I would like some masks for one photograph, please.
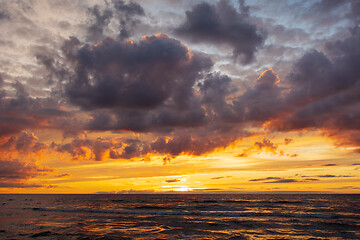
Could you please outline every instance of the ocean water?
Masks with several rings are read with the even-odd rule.
[[[1,194],[0,199],[0,239],[173,239],[360,239],[360,195],[274,195],[270,194],[262,195],[211,194],[207,195],[173,194],[129,195],[27,195]]]

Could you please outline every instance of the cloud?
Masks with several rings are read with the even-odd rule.
[[[254,146],[256,146],[254,147],[260,150],[265,149],[266,149],[273,152],[277,149],[277,145],[276,145],[269,140],[270,139],[264,138],[260,141],[255,142]]]
[[[87,30],[87,39],[94,42],[99,41],[105,38],[104,33],[104,28],[108,25],[109,25],[110,21],[113,16],[112,10],[106,9],[102,11],[101,11],[99,6],[97,5],[96,5],[88,9],[90,15],[94,17],[93,23],[91,24]]]
[[[27,132],[21,132],[16,135],[0,137],[0,166],[1,164],[0,173],[0,187],[7,188],[43,187],[43,184],[28,184],[28,180],[37,176],[45,175],[53,171],[53,169],[45,166],[40,166],[37,162],[38,158],[47,150],[48,146],[45,144],[40,142],[38,138],[33,133]]]
[[[132,32],[136,26],[139,22],[138,16],[144,16],[145,12],[143,8],[138,3],[132,2],[127,2],[120,0],[114,0],[110,2],[112,3],[107,3],[102,7],[98,5],[93,6],[88,8],[88,12],[92,23],[87,29],[87,40],[91,42],[98,42],[106,38],[105,32],[111,30],[110,25],[114,21],[120,26],[115,32],[118,38],[122,40],[130,37]]]
[[[360,146],[360,133],[358,129],[358,122],[360,111],[358,104],[357,104],[360,99],[358,94],[359,88],[360,70],[354,66],[360,62],[360,52],[356,44],[360,38],[360,32],[358,28],[352,30],[352,35],[344,40],[325,43],[325,49],[327,54],[314,50],[307,53],[303,56],[295,63],[291,72],[287,77],[287,81],[291,86],[291,91],[286,95],[285,100],[289,110],[280,118],[275,119],[268,124],[269,128],[274,131],[293,131],[318,128],[323,130],[325,135],[336,140],[336,144],[340,146]]]
[[[36,176],[42,175],[47,172],[51,172],[53,170],[48,168],[39,166],[33,162],[28,162],[22,161],[18,159],[0,159],[0,166],[1,164],[0,173],[0,188],[14,188],[37,187],[42,187],[42,185],[36,184],[29,184],[25,181]]]
[[[353,19],[353,20],[357,26],[359,26],[360,20],[360,5],[359,1],[351,1],[351,16]]]
[[[298,60],[285,81],[286,88],[281,85],[279,76],[271,68],[264,71],[252,87],[245,88],[240,94],[235,90],[230,77],[218,72],[211,72],[213,64],[208,55],[192,51],[178,40],[162,34],[154,36],[146,36],[137,42],[116,40],[111,38],[107,38],[95,46],[86,45],[73,37],[64,43],[62,50],[71,71],[67,72],[68,79],[60,81],[68,103],[81,107],[84,112],[89,114],[90,118],[83,122],[75,122],[80,130],[103,131],[131,131],[149,133],[156,133],[152,140],[134,142],[123,145],[121,150],[104,145],[100,153],[94,154],[92,147],[88,148],[92,155],[88,159],[101,160],[103,155],[109,153],[109,157],[115,159],[127,159],[139,157],[145,157],[147,153],[156,153],[175,157],[182,154],[195,155],[205,154],[221,148],[249,135],[244,129],[250,127],[263,127],[272,131],[293,131],[311,128],[320,128],[330,137],[337,139],[339,145],[357,145],[360,138],[357,129],[356,121],[358,113],[356,102],[358,98],[356,92],[355,77],[344,71],[337,65],[343,65],[351,72],[357,71],[352,60],[357,60],[357,52],[348,50],[346,46],[353,46],[358,38],[356,30],[352,36],[345,40],[326,44],[329,56],[317,51],[310,51]],[[238,156],[265,151],[279,155],[285,154],[267,138],[264,138]],[[64,151],[76,158],[86,156],[83,148],[75,145]],[[64,128],[60,121],[52,121],[52,128]],[[23,92],[19,84],[16,88],[19,96]],[[338,82],[339,77],[344,77],[344,84]],[[50,72],[54,65],[48,64]],[[72,154],[70,149],[77,149]],[[84,145],[92,146],[89,142]],[[295,153],[288,156],[295,157]],[[289,138],[285,143],[290,143]]]
[[[247,133],[235,132],[228,131],[224,132],[216,130],[212,132],[215,134],[209,137],[208,127],[198,129],[194,130],[193,128],[176,131],[172,133],[166,132],[152,140],[146,140],[139,138],[106,138],[86,139],[76,138],[68,143],[60,144],[53,142],[50,146],[56,151],[69,154],[73,160],[90,160],[101,161],[107,159],[124,159],[141,158],[150,161],[151,159],[148,154],[153,154],[164,155],[164,163],[168,162],[172,159],[180,155],[189,155],[198,156],[212,152],[218,149],[226,148],[230,144],[242,137],[248,136]]]
[[[278,180],[282,178],[278,177],[267,177],[267,178],[253,179],[248,180],[251,181],[261,181],[274,180]]]
[[[178,40],[161,34],[154,36],[145,36],[138,42],[115,40],[109,37],[95,46],[81,44],[75,37],[71,38],[64,43],[63,52],[74,73],[70,81],[65,82],[64,93],[70,103],[79,106],[91,116],[87,124],[82,126],[82,130],[101,131],[109,130],[116,131],[155,132],[159,135],[151,142],[135,142],[128,145],[121,153],[115,149],[110,149],[110,158],[130,158],[146,155],[147,151],[174,157],[180,154],[200,155],[226,146],[247,134],[241,129],[231,131],[234,126],[225,122],[232,111],[231,106],[227,102],[228,95],[232,93],[231,79],[227,76],[217,72],[209,73],[213,64],[209,56],[198,52],[192,52]],[[79,149],[79,154],[84,156],[84,152]]]
[[[67,177],[71,175],[67,173],[62,173],[64,174],[59,174],[54,177],[62,178],[63,177]]]
[[[212,180],[216,180],[226,178],[230,178],[233,176],[220,176],[218,177],[214,177],[210,179]]]
[[[342,186],[344,187],[332,188],[329,189],[337,189],[341,190],[352,189],[360,189],[360,187],[350,186]]]
[[[5,160],[1,159],[0,161],[2,167],[0,171],[0,179],[2,180],[17,179],[26,179],[39,175],[39,172],[43,172],[44,168],[40,168],[36,165],[32,163],[29,163],[23,162],[17,159],[7,160]]]
[[[259,181],[265,183],[286,183],[303,182],[314,181],[318,181],[318,179],[314,178],[298,179],[287,178],[273,177],[266,177],[268,178],[252,179],[248,180],[251,181],[255,181],[255,182]]]
[[[31,184],[24,182],[4,182],[0,181],[0,188],[37,188],[44,187],[44,185],[38,184]]]
[[[77,137],[66,143],[53,143],[53,149],[70,155],[74,159],[91,160],[144,158],[149,159],[149,153],[160,154],[166,161],[179,155],[200,155],[210,153],[256,133],[248,133],[249,129],[264,129],[270,131],[294,131],[320,128],[325,135],[337,140],[337,144],[344,146],[360,146],[358,123],[360,111],[358,107],[359,52],[357,46],[360,31],[355,27],[346,39],[325,43],[323,51],[311,50],[296,61],[287,77],[280,82],[280,76],[270,67],[257,78],[240,88],[227,74],[213,71],[214,61],[222,58],[211,57],[203,53],[192,51],[179,40],[163,34],[148,36],[134,42],[128,39],[140,18],[145,17],[145,10],[137,3],[118,0],[83,8],[88,10],[88,26],[85,30],[90,43],[86,43],[81,36],[68,38],[63,44],[57,43],[51,46],[36,47],[36,63],[45,68],[38,73],[49,83],[40,87],[47,90],[46,97],[37,97],[29,90],[30,84],[22,84],[22,79],[11,79],[4,73],[0,79],[0,135],[6,137],[24,130],[41,129],[62,129],[67,137],[80,131],[113,131],[117,133],[127,131],[149,134],[147,138],[95,139],[81,139]],[[229,45],[233,50],[233,54],[245,63],[250,63],[266,38],[253,23],[254,19],[249,16],[249,8],[240,0],[240,10],[235,9],[228,0],[213,4],[203,3],[194,5],[186,14],[186,20],[174,31],[181,37],[186,37],[196,42]],[[240,155],[264,152],[280,155],[284,154],[275,143],[264,137]],[[329,4],[329,10],[338,9],[337,3],[322,2],[318,4]],[[287,35],[305,34],[298,29]],[[356,12],[356,4],[351,3],[351,9]],[[279,25],[278,32],[287,31]],[[114,38],[105,36],[115,32]],[[284,143],[289,144],[291,139],[286,138]],[[297,154],[287,154],[289,158]],[[17,148],[15,142],[11,148]],[[325,5],[318,6],[327,9]]]
[[[354,176],[346,175],[335,175],[328,174],[324,175],[317,175],[317,177],[324,178],[337,178],[348,177],[352,177]]]
[[[10,17],[8,13],[3,10],[1,10],[0,13],[0,21],[10,20]]]
[[[58,119],[67,117],[67,112],[61,109],[59,104],[55,99],[47,98],[34,98],[29,95],[24,86],[24,85],[17,81],[11,85],[11,91],[5,88],[4,84],[0,84],[0,89],[4,89],[1,94],[7,97],[0,98],[0,136],[8,136],[12,134],[16,134],[26,129],[30,129],[41,128],[45,126],[49,128],[57,128],[55,123]]]
[[[66,94],[71,102],[88,110],[105,109],[112,110],[99,114],[93,114],[94,120],[89,123],[89,128],[96,129],[98,122],[103,123],[101,127],[104,130],[108,129],[142,131],[157,125],[167,125],[190,124],[194,121],[198,122],[205,118],[195,96],[192,88],[197,80],[201,77],[201,72],[209,69],[212,65],[211,60],[205,55],[189,52],[188,48],[175,39],[171,39],[165,35],[145,37],[138,43],[119,41],[108,38],[95,47],[85,46],[80,48],[75,59],[71,59],[77,72],[73,79],[66,84]],[[153,109],[160,109],[154,113]],[[101,121],[97,120],[101,116]]]
[[[115,149],[123,146],[123,142],[117,142],[118,139],[106,139],[102,138],[92,139],[83,139],[75,138],[70,143],[62,144],[57,144],[53,142],[50,147],[59,152],[66,153],[70,154],[73,160],[89,160],[102,161],[106,153]]]
[[[290,139],[286,138],[284,140],[285,145],[286,145],[290,144],[293,140],[294,139]]]
[[[306,178],[303,180],[308,181],[318,181],[320,179],[312,178]]]
[[[298,180],[296,179],[277,179],[277,180],[266,182],[264,183],[289,183],[298,182]]]
[[[215,45],[221,44],[230,45],[233,49],[233,56],[236,58],[240,58],[241,62],[245,64],[249,63],[253,60],[255,53],[263,44],[265,40],[265,34],[257,29],[257,26],[249,22],[248,8],[241,4],[242,8],[240,12],[232,6],[230,5],[229,1],[223,0],[213,5],[205,2],[195,5],[191,10],[186,12],[186,20],[175,31],[178,35],[186,37],[195,42],[202,42],[211,43]]]
[[[168,183],[172,183],[179,182],[182,180],[178,179],[167,179],[166,182]]]
[[[324,166],[337,166],[337,164],[323,164],[325,165],[321,165]]]
[[[139,22],[140,21],[134,17],[140,16],[144,16],[145,12],[141,5],[137,3],[133,2],[125,3],[124,1],[120,0],[114,0],[113,2],[117,15],[120,24],[119,35],[118,34],[119,39],[126,39],[131,36],[131,32],[136,26]]]
[[[231,120],[239,122],[250,122],[254,125],[258,123],[261,124],[271,119],[276,118],[290,110],[290,106],[287,106],[285,99],[284,93],[284,89],[279,86],[280,82],[279,76],[275,73],[273,69],[269,68],[262,73],[257,80],[255,86],[247,88],[245,92],[241,95],[234,99],[232,105],[233,113],[230,118]]]
[[[17,135],[14,135],[6,139],[4,143],[0,144],[0,151],[8,151],[6,152],[14,151],[25,154],[30,153],[34,153],[38,152],[47,148],[46,144],[39,142],[39,139],[32,133],[28,133],[24,132]]]
[[[272,142],[268,139],[266,138],[262,138],[260,141],[256,141],[251,147],[245,149],[244,148],[242,153],[237,156],[240,157],[245,157],[249,155],[250,154],[259,154],[263,151],[278,155],[284,155],[283,151],[277,151],[278,149],[278,145]]]

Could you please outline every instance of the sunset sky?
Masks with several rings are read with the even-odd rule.
[[[208,1],[164,0],[147,1],[95,0],[24,0],[12,1],[0,0],[0,193],[153,193],[157,192],[210,193],[256,193],[271,192],[360,193],[360,1],[354,0],[297,0],[233,0]]]

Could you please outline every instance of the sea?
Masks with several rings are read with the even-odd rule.
[[[360,239],[360,195],[302,194],[295,195],[279,194],[142,194],[98,194],[80,195],[66,194],[52,195],[18,194],[0,194],[0,239],[71,239],[75,240],[110,239],[292,239]]]

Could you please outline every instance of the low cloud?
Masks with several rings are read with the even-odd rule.
[[[62,173],[64,174],[59,174],[54,177],[62,178],[63,177],[67,177],[71,175],[67,173]]]
[[[121,148],[124,144],[121,142],[117,142],[118,139],[110,139],[99,138],[95,139],[74,139],[69,143],[64,144],[60,144],[52,143],[51,146],[54,150],[59,152],[66,153],[70,154],[73,160],[89,160],[102,161],[105,154],[109,151],[113,151],[114,148]]]
[[[290,144],[293,140],[294,139],[285,138],[284,141],[285,146],[286,145]]]
[[[179,179],[167,179],[166,182],[169,183],[181,182],[181,180]]]
[[[268,178],[252,179],[248,180],[250,181],[266,183],[289,183],[302,182],[306,182],[317,181],[319,180],[314,178],[298,179],[287,178],[275,177],[266,177]]]
[[[325,175],[318,175],[315,177],[324,178],[337,178],[350,177],[354,177],[350,175],[335,175],[327,174]]]
[[[260,181],[275,180],[279,180],[282,178],[278,177],[267,177],[267,178],[253,179],[248,180],[251,181]]]
[[[13,152],[18,152],[22,154],[34,153],[47,149],[47,145],[43,143],[39,142],[39,140],[33,133],[23,132],[22,133],[6,138],[1,139],[6,141],[3,142],[5,143],[0,144],[0,151]]]
[[[38,166],[35,162],[27,162],[16,159],[0,159],[0,166],[1,164],[0,173],[0,187],[5,188],[14,188],[37,187],[41,187],[44,185],[36,184],[29,184],[26,180],[52,171],[52,169]]]
[[[226,178],[230,178],[233,176],[220,176],[218,177],[214,177],[210,179],[212,180],[216,180]]]
[[[321,166],[329,167],[332,166],[337,166],[337,164],[325,164]]]
[[[263,151],[264,151],[277,155],[284,155],[283,151],[278,151],[278,145],[272,142],[268,139],[266,138],[264,138],[259,141],[257,141],[250,147],[243,150],[243,153],[239,154],[238,157],[245,157],[251,154],[259,154]]]

